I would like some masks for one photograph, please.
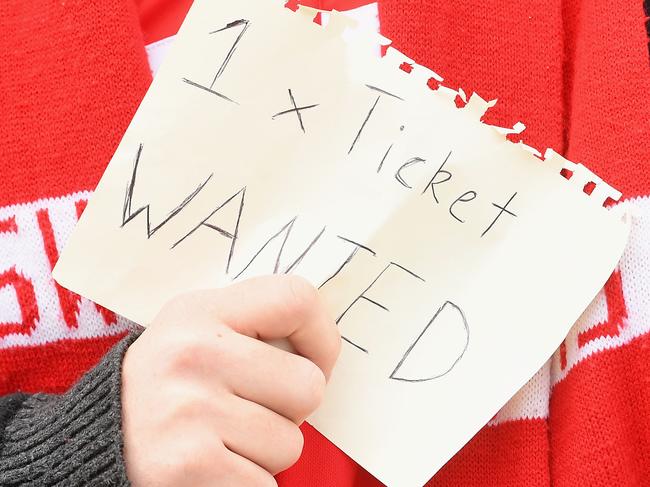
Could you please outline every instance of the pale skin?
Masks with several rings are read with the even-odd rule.
[[[175,298],[164,306],[154,321],[126,353],[123,364],[122,385],[124,453],[128,477],[134,487],[193,486],[276,486],[274,476],[296,462],[302,451],[303,439],[299,426],[319,405],[340,349],[341,340],[336,324],[325,308],[316,289],[303,279],[291,276],[270,276],[248,280],[223,289],[194,292]],[[284,351],[265,342],[287,338],[295,353]]]

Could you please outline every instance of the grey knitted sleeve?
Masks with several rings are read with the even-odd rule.
[[[124,352],[140,333],[134,332],[117,344],[94,369],[89,372],[67,393],[59,396],[42,394],[30,395],[19,394],[0,398],[0,486],[6,487],[23,486],[45,487],[54,486],[129,486],[122,455],[121,414],[121,365]]]

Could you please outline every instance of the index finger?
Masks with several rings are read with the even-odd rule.
[[[275,275],[252,278],[217,290],[201,291],[195,294],[201,302],[197,303],[208,313],[239,333],[266,341],[287,338],[297,353],[314,362],[324,373],[329,378],[340,350],[341,342],[338,327],[324,305],[316,289],[305,279],[290,275]]]

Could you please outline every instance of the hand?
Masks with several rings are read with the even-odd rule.
[[[133,486],[276,486],[273,475],[291,466],[301,455],[303,438],[298,426],[320,405],[325,385],[340,350],[340,337],[336,324],[323,307],[316,289],[303,279],[291,276],[272,276],[252,279],[218,290],[193,292],[174,299],[164,306],[154,321],[127,351],[123,362],[122,387],[124,453],[128,476]],[[281,350],[264,342],[286,337],[297,354]]]

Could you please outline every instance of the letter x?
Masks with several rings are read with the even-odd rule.
[[[304,134],[306,132],[302,118],[301,111],[314,108],[320,105],[316,104],[300,107],[297,106],[296,102],[291,89],[288,89],[289,96],[292,104],[293,108],[276,113],[272,118],[274,120],[278,117],[284,115],[295,112],[297,116],[300,126]]]

